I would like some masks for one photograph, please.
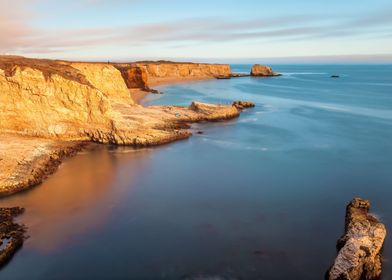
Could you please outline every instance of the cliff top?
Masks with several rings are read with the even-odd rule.
[[[28,58],[20,56],[0,56],[0,69],[4,70],[6,76],[12,76],[17,67],[25,68],[29,68],[36,69],[42,72],[46,79],[48,78],[55,74],[56,74],[70,80],[73,80],[82,84],[91,85],[84,75],[82,74],[76,69],[69,65],[69,62],[57,60],[41,59],[36,59]]]

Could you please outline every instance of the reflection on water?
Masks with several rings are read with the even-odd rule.
[[[272,79],[243,78],[228,80],[215,80],[163,87],[164,95],[152,95],[145,101],[150,104],[172,104],[187,105],[193,100],[208,102],[230,103],[238,99],[253,101],[258,107],[243,112],[239,119],[223,122],[193,124],[194,131],[204,131],[187,140],[151,149],[136,150],[128,148],[113,149],[103,146],[66,161],[59,171],[39,186],[30,191],[0,200],[0,206],[24,206],[27,212],[18,219],[28,226],[30,238],[12,261],[0,273],[2,279],[185,279],[196,275],[219,276],[229,279],[295,279],[308,280],[321,279],[334,258],[336,241],[343,231],[345,206],[353,197],[360,196],[371,200],[374,211],[392,233],[392,176],[391,172],[392,164],[392,88],[387,86],[392,75],[392,66],[280,66],[275,69],[290,75]],[[387,237],[384,252],[384,279],[392,279],[392,234]],[[330,73],[339,73],[342,79],[330,79]],[[236,66],[240,71],[251,66]]]
[[[134,177],[142,172],[148,160],[149,149],[136,150],[119,148],[111,150],[103,146],[96,145],[92,151],[82,153],[64,162],[54,176],[50,176],[44,183],[33,189],[17,195],[12,196],[0,202],[1,206],[20,206],[26,209],[25,214],[19,219],[21,223],[25,223],[28,228],[28,238],[24,246],[24,250],[37,250],[48,253],[55,250],[60,251],[66,246],[73,242],[73,237],[81,234],[107,226],[112,211],[121,201],[121,192],[130,192]],[[133,153],[131,162],[122,156],[126,153]],[[127,170],[122,169],[123,164],[127,166]]]

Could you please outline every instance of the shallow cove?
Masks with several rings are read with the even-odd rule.
[[[195,82],[158,87],[165,95],[150,95],[143,101],[147,104],[166,104],[187,105],[193,100],[226,104],[236,99],[254,101],[258,107],[245,111],[238,120],[194,125],[194,131],[204,131],[188,140],[150,149],[113,148],[99,145],[93,152],[86,152],[66,161],[55,174],[39,186],[29,191],[0,200],[0,206],[23,206],[27,212],[17,220],[28,225],[30,238],[12,260],[0,273],[1,279],[109,279],[117,278],[136,279],[179,279],[194,275],[219,276],[226,278],[259,279],[321,279],[334,258],[336,241],[343,231],[345,206],[356,195],[372,200],[374,211],[386,225],[389,232],[385,246],[384,279],[392,278],[391,254],[392,198],[392,66],[274,66],[286,76],[275,78],[244,78]],[[249,65],[237,65],[232,68],[236,72],[249,70]],[[340,74],[340,79],[330,79],[331,74]]]

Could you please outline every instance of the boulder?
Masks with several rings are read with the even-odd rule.
[[[333,265],[326,274],[326,279],[331,280],[357,280],[364,279],[366,280],[379,279],[382,269],[381,252],[386,235],[386,228],[377,218],[369,214],[370,202],[367,200],[355,198],[348,205],[346,210],[345,231],[344,235],[339,239],[337,244],[338,254]]]

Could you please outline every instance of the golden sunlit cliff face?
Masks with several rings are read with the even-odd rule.
[[[0,70],[0,129],[3,131],[9,131],[27,135],[51,137],[74,138],[80,136],[82,130],[94,125],[98,127],[108,125],[108,120],[107,116],[110,114],[110,102],[102,92],[90,85],[82,84],[76,81],[70,80],[56,74],[47,77],[39,70],[32,68],[22,68],[16,65],[11,76],[6,76],[4,70]]]
[[[145,108],[135,104],[131,97],[129,89],[133,87],[148,88],[148,81],[159,79],[194,79],[211,78],[221,75],[229,75],[231,71],[229,65],[162,63],[118,64],[92,63],[57,61],[8,56],[2,56],[0,60],[0,131],[16,133],[22,135],[35,136],[65,140],[92,140],[97,142],[139,146],[154,145],[188,137],[189,133],[183,130],[179,122],[225,119],[238,116],[238,108],[231,106],[217,106],[213,108],[209,107],[207,114],[196,111],[195,107],[184,108],[172,107],[163,107]],[[184,115],[192,116],[185,119],[177,117],[179,112]],[[199,109],[205,106],[199,103]]]

